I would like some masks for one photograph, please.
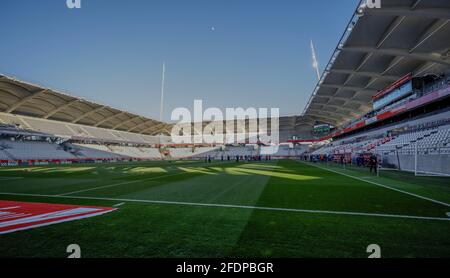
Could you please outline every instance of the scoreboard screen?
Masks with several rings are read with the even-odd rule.
[[[320,124],[322,125],[317,125],[313,127],[313,132],[316,133],[326,133],[330,132],[332,128],[331,125],[327,124]]]

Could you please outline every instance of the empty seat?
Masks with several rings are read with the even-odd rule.
[[[65,151],[60,145],[52,144],[47,142],[33,141],[0,141],[0,144],[4,150],[11,155],[14,159],[19,160],[40,160],[63,159],[72,159],[77,158],[70,153]]]

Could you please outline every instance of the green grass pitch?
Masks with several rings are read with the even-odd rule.
[[[314,165],[292,160],[282,160],[265,163],[250,163],[158,162],[146,162],[122,164],[94,164],[0,169],[0,200],[8,200],[101,206],[112,206],[123,203],[116,212],[79,221],[68,222],[0,236],[0,257],[67,257],[66,247],[73,242],[81,246],[83,257],[187,257],[192,258],[215,257],[221,258],[338,257],[368,257],[367,245],[379,244],[382,257],[450,257],[450,206],[450,178],[415,177],[406,173],[382,172],[380,179],[370,175],[366,169],[346,168],[329,165]]]

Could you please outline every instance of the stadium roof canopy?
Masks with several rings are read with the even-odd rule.
[[[141,134],[154,135],[166,130],[170,130],[168,124],[164,123],[138,115],[125,111],[76,97],[47,88],[17,80],[13,78],[2,75],[0,75],[0,112],[29,116],[46,119],[79,124],[116,130],[132,132]]]
[[[450,0],[381,0],[381,8],[365,9],[362,16],[356,10],[309,100],[301,116],[284,117],[280,118],[280,130],[293,133],[303,131],[308,127],[317,123],[328,123],[339,126],[371,110],[372,96],[408,73],[418,76],[430,74],[439,74],[450,70]],[[151,135],[170,130],[172,124],[164,123],[122,110],[73,96],[37,85],[28,83],[6,76],[0,75],[0,112],[29,116],[72,123]]]
[[[366,8],[362,15],[356,11],[341,39],[307,105],[303,113],[303,121],[311,123],[322,122],[333,124],[338,126],[370,111],[372,96],[408,73],[413,73],[413,76],[421,76],[429,74],[438,74],[448,71],[450,67],[450,0],[381,0],[381,8]]]

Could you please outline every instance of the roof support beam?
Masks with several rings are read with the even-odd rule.
[[[44,89],[37,92],[33,93],[17,102],[8,109],[7,108],[6,113],[11,113],[18,109],[21,106],[31,100],[43,94],[48,91],[48,89]]]
[[[411,53],[417,49],[418,47],[424,43],[436,33],[444,27],[449,23],[449,22],[448,18],[447,20],[436,20],[433,25],[423,32],[420,37],[415,44],[408,52]],[[394,67],[398,65],[406,56],[396,56],[388,67],[382,74],[384,74],[389,71]],[[413,5],[413,9],[414,8],[419,4],[421,0],[417,0]],[[368,85],[371,85],[374,81],[375,83],[376,79],[371,81]],[[378,48],[380,47],[382,43],[381,44],[379,43],[377,47]],[[437,62],[432,62],[432,66],[433,65]],[[384,43],[384,40],[380,41]],[[403,16],[402,19],[404,18]],[[396,27],[398,26],[397,24]]]
[[[379,73],[373,72],[366,72],[360,71],[356,72],[352,70],[338,69],[333,69],[329,72],[332,72],[346,74],[350,74],[362,76],[378,78],[382,79],[386,79],[395,81],[400,79],[401,77],[402,76],[392,75],[383,75]]]
[[[304,118],[303,122],[308,125],[314,125],[315,121],[310,117],[306,116],[304,116]]]
[[[73,120],[71,123],[76,123],[89,116],[93,114],[103,110],[107,108],[104,106],[102,106],[85,113],[82,115]]]
[[[151,136],[157,136],[158,134],[159,133],[163,135],[170,136],[171,136],[171,130],[170,132],[167,128],[169,127],[166,126],[161,129],[156,131],[155,131],[151,133]]]
[[[163,123],[160,124],[155,126],[151,129],[148,132],[152,135],[156,134],[160,132],[162,132],[166,129],[167,125]]]
[[[448,19],[450,14],[450,10],[447,8],[438,8],[416,9],[417,5],[416,3],[413,9],[404,7],[384,7],[380,9],[367,9],[365,13],[372,15],[379,15],[402,16],[406,16],[421,17],[438,19]]]
[[[144,134],[142,133],[150,132],[151,134],[155,131],[156,131],[161,128],[165,126],[167,124],[161,123],[159,124],[145,129],[140,132],[140,133]]]
[[[398,56],[393,59],[392,60],[388,66],[381,74],[383,75],[385,74],[395,67],[402,61],[403,61],[405,57],[399,56]],[[377,82],[377,78],[373,78],[367,85],[368,87],[372,85],[376,80]]]
[[[334,119],[338,120],[339,122],[351,120],[352,119],[351,116],[347,115],[346,116],[338,115],[335,114],[327,111],[321,111],[321,113],[326,113],[325,115],[328,117],[332,117]]]
[[[107,117],[100,121],[96,124],[93,126],[98,127],[104,123],[108,121],[124,114],[127,114],[127,112],[119,112],[118,114],[114,114],[108,117]]]
[[[344,98],[346,97],[330,96],[318,96],[321,98],[325,98],[329,99],[327,103],[314,103],[314,102],[311,104],[324,105],[329,105],[329,100],[334,99],[338,100],[342,100],[342,101],[351,103],[351,102],[360,104],[361,105],[367,106],[368,105],[368,101],[354,99]]]
[[[313,118],[314,119],[319,119],[325,122],[330,123],[336,125],[338,125],[339,122],[336,119],[329,116],[317,114],[314,112],[308,112],[307,116],[309,116]]]
[[[294,127],[295,128],[301,126],[306,126],[304,125],[311,127],[312,129],[313,124],[314,124],[312,120],[304,119],[306,120],[302,120],[302,122],[296,123]]]
[[[154,122],[155,121],[150,121],[148,120],[140,124],[136,125],[131,128],[127,130],[127,132],[131,132],[135,130],[148,124],[153,124]]]
[[[122,126],[134,121],[134,120],[142,118],[141,116],[135,116],[137,117],[133,117],[128,120],[125,121],[113,127],[112,129],[116,129]]]
[[[415,70],[415,75],[417,76],[421,76],[429,70],[434,66],[436,65],[435,63],[431,62],[426,62],[428,63],[424,63]]]
[[[365,88],[366,87],[361,87],[349,86],[334,84],[325,84],[325,83],[320,86],[328,88],[344,89],[357,92],[362,91],[364,91],[370,93],[377,93],[377,90]]]
[[[402,24],[406,17],[402,16],[403,17],[396,17],[395,21],[388,27],[383,35],[376,45],[376,49],[380,49],[380,48],[384,43],[401,24]],[[377,76],[371,76],[371,79],[365,87],[369,87],[375,82],[383,76],[391,69],[397,65],[403,58],[402,56],[401,59],[396,62],[396,63],[392,65],[392,64],[383,72]],[[359,71],[363,65],[367,62],[369,58],[373,56],[374,52],[369,52],[366,56],[362,63],[360,65],[357,70]],[[397,75],[394,81],[399,79],[402,77]]]
[[[355,102],[353,103],[357,103],[363,106],[367,106],[369,105],[369,101],[355,99],[351,98],[339,97],[333,97],[333,98],[345,101],[345,104],[342,105],[344,105],[350,103]]]
[[[430,38],[440,30],[446,26],[449,22],[450,20],[448,19],[446,20],[436,20],[432,26],[422,33],[420,37],[417,41],[415,45],[409,51],[409,52],[413,52],[419,47],[423,44]]]
[[[311,109],[314,115],[320,114],[325,115],[333,112],[322,110],[327,106],[340,109],[336,111],[349,111],[343,109],[337,105],[332,105],[333,100],[342,100],[335,103],[344,103],[342,106],[358,103],[361,105],[358,109],[349,109],[353,114],[366,112],[371,108],[369,96],[374,95],[383,84],[400,79],[402,77],[390,74],[394,68],[399,67],[404,61],[408,60],[423,61],[422,65],[415,69],[415,75],[423,74],[428,72],[438,65],[450,66],[450,59],[440,51],[433,52],[429,51],[422,51],[421,47],[438,33],[441,34],[443,30],[447,28],[450,23],[450,10],[448,7],[427,9],[422,6],[423,0],[415,0],[410,6],[402,7],[398,6],[392,7],[384,6],[380,9],[369,9],[365,12],[370,16],[388,15],[393,17],[393,21],[389,25],[384,31],[374,46],[356,46],[350,45],[337,47],[342,51],[365,53],[355,68],[347,69],[334,69],[332,66],[329,72],[334,73],[347,74],[345,81],[336,84],[324,82],[318,86],[325,88],[333,88],[334,94],[330,95],[313,94],[312,98],[317,101],[311,101],[307,106],[312,103],[314,108],[306,108],[306,116]],[[408,48],[385,48],[387,43],[396,33],[406,21],[409,17],[420,17],[434,20],[427,29],[421,34],[416,34],[417,40]],[[394,57],[383,72],[364,72],[364,65],[376,54],[390,56]],[[371,78],[366,84],[356,85],[350,84],[355,76],[363,76]],[[347,90],[355,92],[354,96],[347,96],[351,93],[342,94],[348,97],[338,97],[343,90]]]
[[[346,112],[350,115],[355,117],[359,115],[353,111],[358,110],[359,110],[361,106],[360,107],[356,109],[346,108],[342,106],[335,105],[329,104],[316,104],[321,106],[320,110],[321,108],[322,109],[325,107],[329,107],[338,109]],[[311,108],[317,111],[319,109],[315,108]],[[326,110],[321,110],[322,111],[326,112]]]
[[[371,53],[375,53],[388,55],[395,56],[399,56],[426,61],[433,61],[433,62],[445,65],[450,65],[450,60],[441,59],[441,55],[434,53],[435,54],[423,53],[413,53],[408,50],[391,48],[389,49],[378,49],[373,47],[361,46],[346,46],[341,50],[346,51],[360,52]]]
[[[349,119],[353,116],[352,115],[340,112],[335,111],[331,111],[318,109],[314,109],[310,108],[309,110],[314,112],[325,113],[326,113],[340,117],[340,119]]]
[[[382,37],[378,42],[376,48],[379,49],[383,44],[401,24],[405,19],[407,17],[397,17],[393,23],[388,27]],[[353,71],[349,71],[349,75],[344,83],[342,88],[338,88],[335,94],[336,94],[346,86],[354,76],[359,74],[361,69],[369,60],[373,56],[374,52],[368,52],[362,59],[358,67]],[[371,78],[370,82],[365,86],[364,90],[368,90],[369,87],[377,80],[383,78],[383,74],[371,73],[373,74],[365,75]],[[394,77],[389,79],[393,81],[400,79],[400,76],[396,76]],[[355,90],[355,91],[359,93],[359,90]]]
[[[44,119],[47,119],[51,117],[61,111],[67,108],[76,103],[81,102],[81,100],[77,99],[70,101],[63,105],[58,107],[59,108],[54,109],[50,112],[43,116]]]
[[[334,94],[338,94],[342,89],[347,88],[347,85],[352,79],[355,75],[355,72],[358,72],[367,62],[373,55],[373,53],[367,53],[362,59],[359,65],[354,72],[351,73],[346,79],[341,88],[338,88]],[[369,87],[367,84],[365,87],[365,89]],[[355,90],[355,92],[358,92],[358,90]],[[330,99],[329,101],[331,101]]]
[[[421,0],[417,0],[412,4],[411,8],[412,10],[416,9],[416,7],[423,1]]]
[[[397,16],[394,21],[387,29],[378,42],[376,47],[379,49],[384,43],[393,33],[403,22],[406,18],[406,16]]]
[[[1,104],[6,107],[10,106],[6,103],[1,101],[0,100],[0,104]],[[0,91],[1,91],[1,90],[0,89]]]
[[[347,89],[349,88],[347,85],[352,79],[354,77],[373,55],[373,53],[367,53],[361,60],[361,61],[359,65],[355,70],[351,72],[343,84],[342,87],[338,88],[334,94],[335,95],[337,95],[341,90],[345,88]],[[372,90],[368,89],[369,86],[370,88],[371,82],[370,82],[363,88],[354,88],[354,90],[353,90],[355,93],[353,97],[349,99],[350,98],[343,98],[344,102],[345,101],[344,105],[348,103],[354,97],[361,93],[363,91],[369,91],[370,94],[374,94]],[[332,100],[332,98],[330,98],[326,104],[329,104]],[[369,77],[373,80],[377,78],[378,77]],[[354,115],[357,113],[352,113],[350,114]],[[359,109],[358,110],[362,107],[361,106],[357,108]],[[365,105],[367,104],[362,104]]]

